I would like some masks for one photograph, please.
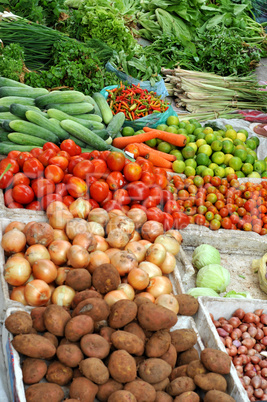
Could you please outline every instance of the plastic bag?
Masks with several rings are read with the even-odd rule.
[[[162,79],[159,81],[153,86],[151,86],[150,81],[141,81],[126,74],[118,70],[112,66],[110,62],[106,63],[105,67],[107,70],[116,74],[118,78],[125,82],[126,81],[130,84],[138,85],[139,84],[142,89],[146,89],[150,92],[151,91],[153,91],[162,98],[164,98],[168,96],[168,92],[165,86],[164,80]]]
[[[133,120],[134,121],[129,120],[125,120],[123,127],[131,127],[136,131],[140,130],[144,127],[156,128],[157,126],[161,124],[165,124],[169,116],[177,116],[177,114],[174,110],[170,104],[168,108],[164,113],[153,113],[139,119]],[[113,89],[117,87],[117,85],[111,85],[113,86],[108,86],[102,89],[100,92],[106,98],[108,97],[108,93],[107,90],[109,90]]]
[[[252,268],[256,270],[258,270],[258,276],[260,289],[265,293],[267,293],[267,286],[266,271],[267,264],[266,266],[267,260],[267,254],[265,254],[261,259],[255,260],[252,261]]]

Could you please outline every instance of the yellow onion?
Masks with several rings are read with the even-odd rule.
[[[149,277],[147,273],[143,270],[142,269],[137,267],[138,268],[133,268],[129,273],[127,279],[129,284],[136,290],[142,290],[146,289],[149,283]]]
[[[92,274],[96,268],[97,267],[103,264],[110,263],[110,259],[108,255],[104,252],[99,250],[93,251],[95,252],[90,253],[90,262],[87,268],[90,273]]]
[[[55,240],[49,245],[48,249],[50,256],[51,260],[55,263],[53,264],[59,265],[59,266],[64,264],[67,263],[67,252],[70,247],[71,247],[71,243],[67,241],[63,240]]]
[[[173,236],[178,242],[180,244],[182,243],[183,239],[182,235],[181,234],[178,230],[172,229],[170,230],[168,230],[165,234]]]
[[[159,244],[153,243],[146,251],[146,255],[145,257],[146,261],[150,262],[159,266],[163,263],[166,257],[166,251],[165,247],[161,244]]]
[[[50,215],[49,220],[49,224],[53,227],[51,228],[64,230],[68,222],[73,219],[73,217],[69,210],[58,210],[60,211],[56,211]]]
[[[37,261],[41,259],[49,259],[50,261],[50,255],[48,249],[44,246],[40,244],[36,244],[29,247],[28,248],[25,253],[25,257],[29,262],[31,265],[32,266],[35,261]]]
[[[130,242],[137,241],[141,240],[141,236],[140,233],[135,230],[131,235],[130,238],[129,242],[130,240]]]
[[[166,254],[166,256],[163,262],[160,266],[161,271],[162,269],[163,274],[168,274],[174,271],[174,270],[176,266],[176,260],[175,256],[167,251]]]
[[[151,279],[147,288],[147,292],[151,294],[156,298],[163,294],[170,294],[172,291],[172,284],[170,280],[167,277],[163,276],[158,276]]]
[[[115,290],[108,292],[104,297],[104,299],[106,302],[110,307],[118,301],[121,300],[129,300],[126,294],[123,290]]]
[[[150,220],[146,222],[145,222],[142,227],[141,230],[141,235],[144,240],[147,240],[153,243],[156,238],[164,233],[163,224],[159,222],[151,220]]]
[[[88,265],[90,261],[90,256],[86,249],[78,245],[72,245],[67,251],[67,256],[68,260],[67,264],[73,267],[74,268],[86,268]]]
[[[68,208],[63,202],[59,201],[54,201],[50,203],[47,208],[46,211],[47,218],[49,219],[52,214],[57,211],[64,210],[68,210]]]
[[[107,211],[105,209],[101,208],[93,208],[95,209],[91,210],[88,216],[88,221],[91,222],[95,222],[99,224],[104,228],[107,224],[109,221],[109,215]]]
[[[88,223],[86,220],[79,218],[73,218],[67,222],[65,229],[65,231],[67,235],[70,240],[73,240],[76,235],[82,233],[89,231],[88,227]]]
[[[96,240],[96,245],[94,249],[92,250],[95,251],[97,250],[102,251],[107,251],[109,247],[109,245],[105,238],[101,236],[97,235],[94,235],[94,236]]]
[[[12,253],[17,253],[23,251],[26,245],[26,238],[25,234],[21,231],[15,228],[13,229],[8,231],[4,234],[2,238],[1,245],[5,252],[9,254]]]
[[[16,228],[17,229],[23,232],[26,225],[27,224],[17,221],[13,221],[9,223],[6,227],[4,231],[4,233],[6,233],[11,230]]]
[[[106,233],[109,235],[110,232],[116,229],[117,229],[124,232],[130,237],[135,230],[135,226],[134,221],[125,215],[117,216],[115,216],[110,219],[106,227]]]
[[[36,307],[39,306],[43,306],[47,304],[51,296],[51,291],[49,285],[45,282],[42,280],[36,279],[26,284],[24,293],[28,305]]]
[[[167,251],[174,255],[178,254],[178,253],[180,249],[180,245],[176,238],[171,235],[164,234],[157,237],[154,242],[156,244],[160,244],[164,246],[166,250]]]
[[[129,237],[128,234],[120,229],[117,228],[110,231],[106,240],[108,243],[110,247],[122,249],[127,245],[129,241]]]
[[[83,199],[85,198],[79,197],[69,205],[69,210],[75,219],[75,217],[85,219],[87,218],[92,207],[88,200]]]
[[[16,256],[12,256],[14,257],[9,257],[4,266],[4,277],[7,283],[8,283],[13,286],[21,286],[27,281],[31,274],[32,270],[29,262],[24,257]]]
[[[54,232],[53,241],[56,240],[63,240],[67,241],[69,240],[65,232],[63,231],[65,230],[59,229],[54,229]]]
[[[97,241],[95,237],[92,233],[88,232],[83,233],[79,234],[78,234],[74,237],[72,245],[78,245],[84,248],[89,252],[94,250],[95,249],[97,245]]]
[[[51,299],[52,303],[61,306],[66,307],[70,307],[71,304],[76,292],[75,291],[74,289],[69,286],[65,285],[61,285],[61,286],[56,287],[52,294]]]
[[[157,266],[157,265],[147,261],[144,261],[139,264],[139,268],[143,270],[148,274],[150,279],[157,276],[162,276],[162,272],[161,268]]]
[[[118,285],[117,290],[123,290],[123,291],[126,295],[129,300],[134,300],[135,295],[135,291],[133,287],[130,284],[126,283],[122,283]]]
[[[146,248],[138,241],[132,241],[134,242],[130,242],[125,246],[125,250],[131,251],[135,256],[137,260],[139,263],[143,261],[145,258],[146,252]]]
[[[27,302],[25,298],[25,285],[20,286],[14,287],[13,287],[12,291],[10,295],[10,299],[14,301],[19,302],[24,305],[27,305]]]
[[[127,274],[131,271],[131,269],[135,268],[138,266],[138,262],[135,256],[132,252],[125,250],[117,252],[112,256],[110,261],[112,265],[116,268],[121,276],[123,276]]]
[[[105,236],[105,231],[102,225],[96,222],[90,221],[92,222],[88,222],[88,231],[94,235],[97,235],[103,237]]]
[[[139,208],[132,208],[134,209],[130,209],[127,213],[127,216],[131,219],[132,219],[135,225],[135,228],[136,230],[141,228],[143,224],[147,221],[147,217],[146,212]]]

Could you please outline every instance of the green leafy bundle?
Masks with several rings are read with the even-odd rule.
[[[0,47],[0,75],[14,80],[18,82],[23,72],[24,62],[23,63],[24,57],[24,52],[22,47],[18,44],[13,43],[8,46],[4,47]]]

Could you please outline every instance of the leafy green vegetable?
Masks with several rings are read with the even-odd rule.
[[[0,75],[14,80],[19,82],[20,77],[23,73],[24,64],[23,62],[24,56],[24,52],[22,47],[18,44],[11,43],[9,46],[0,47]]]
[[[224,292],[229,284],[230,282],[230,275],[229,271],[225,268],[218,264],[209,264],[200,269],[198,272],[196,280],[196,287],[205,287],[210,288],[219,293]]]
[[[233,290],[230,291],[223,296],[223,297],[228,298],[247,298],[252,299],[251,294],[250,296],[249,292],[237,292]]]
[[[187,291],[187,295],[188,294],[196,298],[200,297],[201,296],[220,297],[218,293],[213,290],[214,289],[203,287],[199,287],[195,288],[192,288]]]
[[[200,269],[210,264],[220,264],[221,260],[220,254],[218,250],[214,247],[208,244],[202,244],[195,249],[192,256],[192,263],[195,268]]]

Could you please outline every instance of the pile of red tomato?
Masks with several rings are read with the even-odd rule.
[[[140,208],[145,211],[149,220],[154,220],[163,223],[165,230],[185,228],[189,223],[206,226],[213,230],[220,228],[253,231],[262,235],[267,234],[267,181],[263,181],[259,184],[250,183],[240,184],[235,174],[230,175],[225,179],[208,176],[202,177],[194,176],[183,179],[177,175],[169,179],[165,169],[154,167],[152,163],[144,158],[138,157],[134,163],[129,160],[121,152],[99,151],[81,153],[81,148],[70,139],[62,142],[60,147],[50,142],[46,143],[42,148],[35,148],[30,152],[11,151],[6,158],[0,162],[0,186],[4,191],[5,205],[9,208],[24,208],[38,211],[45,210],[51,201],[63,201],[68,207],[76,198],[83,197],[89,200],[93,208],[101,207],[109,211],[113,209],[120,209],[126,212],[132,208]]]

